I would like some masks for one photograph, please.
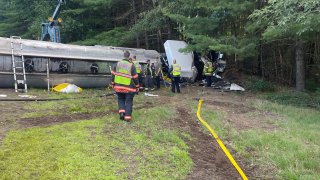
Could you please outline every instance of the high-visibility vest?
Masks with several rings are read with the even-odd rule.
[[[126,60],[125,60],[118,62],[116,68],[116,72],[113,72],[114,76],[115,75],[114,81],[116,84],[128,86],[131,84],[132,77],[133,78],[131,73],[132,69],[132,63]]]
[[[204,67],[204,74],[207,76],[212,76],[213,74],[213,67],[211,62],[207,62]]]
[[[133,61],[134,64],[136,69],[137,74],[140,74],[141,72],[141,66],[138,61]]]
[[[143,71],[145,71],[145,75],[152,75],[152,71],[151,66],[152,65],[148,64],[145,66],[145,70]]]
[[[173,64],[173,76],[180,76],[181,72],[181,66],[177,64]]]

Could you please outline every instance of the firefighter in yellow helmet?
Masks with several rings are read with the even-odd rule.
[[[118,97],[118,108],[121,121],[122,120],[124,120],[130,122],[132,119],[132,113],[133,99],[135,94],[139,89],[138,74],[137,74],[135,66],[129,61],[130,54],[127,50],[124,53],[124,58],[123,60],[118,62],[114,67],[112,73],[112,82],[113,88],[115,91]]]
[[[212,81],[213,71],[214,73],[213,65],[211,61],[207,61],[204,66],[203,72],[205,76],[207,85],[207,87],[211,87]]]
[[[180,81],[181,70],[181,66],[177,64],[176,59],[173,60],[173,65],[171,66],[169,71],[171,75],[172,79],[172,85],[171,83],[172,88],[172,92],[175,93],[175,89],[177,89],[177,93],[180,93],[180,89],[179,85]]]

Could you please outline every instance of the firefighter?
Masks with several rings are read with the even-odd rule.
[[[160,84],[162,72],[162,68],[161,64],[160,64],[157,69],[156,74],[156,78],[154,79],[156,79],[155,81],[156,83],[155,82],[157,89],[160,89]]]
[[[176,63],[176,59],[174,59],[173,62],[173,64],[170,69],[169,72],[171,72],[172,82],[172,92],[175,93],[175,89],[177,89],[177,93],[180,93],[180,89],[179,85],[180,81],[181,70],[181,66]]]
[[[147,64],[145,68],[145,89],[146,91],[150,90],[154,90],[153,84],[152,71],[150,61],[148,58],[147,63]]]
[[[203,71],[204,74],[206,79],[207,87],[211,87],[212,82],[213,70],[213,65],[211,61],[207,61],[205,64]]]
[[[136,58],[136,55],[134,55],[132,61],[133,62],[136,69],[136,71],[138,75],[138,79],[140,87],[140,89],[144,88],[142,87],[143,81],[142,72],[142,68],[139,62]]]
[[[139,89],[138,74],[137,74],[135,66],[129,60],[130,53],[127,51],[124,52],[124,58],[123,60],[118,62],[114,67],[112,73],[112,82],[113,88],[116,93],[118,97],[118,108],[121,121],[122,120],[124,120],[130,122],[132,119],[132,112],[133,100],[135,93],[140,90]]]

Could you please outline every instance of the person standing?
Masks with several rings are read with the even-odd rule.
[[[129,122],[132,120],[132,116],[133,99],[135,94],[139,89],[138,74],[137,74],[135,66],[129,61],[130,54],[127,50],[124,53],[124,58],[123,60],[118,62],[114,67],[112,73],[112,86],[118,97],[118,110],[120,117],[121,120],[124,120]]]
[[[162,72],[162,71],[161,67],[162,69],[161,63],[157,69],[156,74],[156,83],[157,89],[160,89],[160,84]]]
[[[210,87],[211,87],[212,82],[213,70],[213,65],[211,61],[207,61],[205,64],[203,71],[203,72],[205,76],[207,85],[205,86]]]
[[[138,79],[140,87],[141,90],[143,82],[142,72],[142,68],[139,62],[136,58],[136,55],[134,55],[132,61],[133,62],[136,69],[136,71],[138,75]]]
[[[156,83],[156,68],[154,63],[151,63],[151,73],[152,71],[151,75],[152,73],[152,78],[153,88],[154,90]]]
[[[175,89],[177,89],[177,93],[180,93],[180,89],[179,85],[180,81],[181,70],[181,66],[177,64],[176,59],[173,60],[173,65],[171,67],[169,72],[171,72],[172,80],[172,92],[175,93]]]
[[[145,89],[146,91],[150,90],[154,90],[153,85],[152,71],[151,66],[149,58],[147,61],[147,65],[145,67]]]

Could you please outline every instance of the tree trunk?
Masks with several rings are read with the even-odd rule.
[[[278,73],[277,63],[276,50],[273,50],[274,60],[274,64],[275,68],[274,66],[275,70],[275,81],[278,82],[279,82]]]
[[[149,42],[148,35],[147,31],[144,31],[145,43],[145,49],[149,50]]]
[[[144,31],[143,36],[144,34],[145,44],[145,49],[147,49],[148,51],[149,47],[149,42],[148,35],[147,31]],[[145,0],[142,0],[141,3],[142,10],[143,12],[146,8],[145,7]]]
[[[263,56],[262,52],[263,54],[263,46],[261,40],[260,43],[259,54],[258,69],[258,74],[264,79],[265,74],[264,69],[264,65]]]
[[[136,7],[136,1],[134,0],[132,0],[132,7],[134,19],[134,22],[136,25],[137,21],[137,15],[138,13]],[[139,34],[137,34],[136,37],[136,47],[139,48],[140,48],[140,41]]]
[[[304,42],[302,40],[298,40],[296,43],[296,50],[295,54],[296,66],[296,90],[299,91],[304,91],[305,89],[305,69],[304,56],[303,51],[304,53]]]

